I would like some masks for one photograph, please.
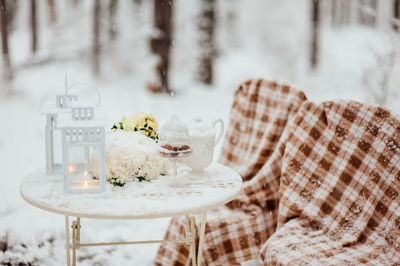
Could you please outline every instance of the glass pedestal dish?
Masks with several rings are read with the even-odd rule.
[[[177,187],[179,183],[177,179],[178,175],[177,166],[177,162],[178,162],[180,158],[189,157],[192,153],[192,149],[187,145],[183,145],[179,147],[175,146],[171,146],[170,144],[166,144],[161,146],[160,145],[159,152],[160,156],[168,158],[172,163],[172,185],[173,187]]]
[[[168,158],[171,160],[173,168],[172,175],[172,183],[175,188],[177,185],[177,175],[178,177],[177,164],[178,160],[184,157],[188,157],[192,154],[192,150],[189,133],[188,129],[185,123],[180,120],[177,116],[172,116],[170,120],[160,129],[159,134],[159,152],[160,156]]]

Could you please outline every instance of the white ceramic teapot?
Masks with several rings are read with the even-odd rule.
[[[224,133],[224,123],[222,119],[214,120],[211,124],[210,122],[206,122],[201,118],[196,118],[187,124],[189,129],[191,146],[192,148],[192,155],[184,159],[183,162],[193,169],[191,170],[197,172],[201,171],[212,163],[213,159],[213,154],[215,146],[217,145],[222,138]],[[220,125],[218,134],[216,134],[216,126],[218,124]]]

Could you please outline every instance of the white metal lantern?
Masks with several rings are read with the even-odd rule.
[[[94,118],[94,107],[71,107],[71,113],[72,119],[70,124],[62,127],[62,144],[64,172],[64,193],[78,193],[101,192],[105,190],[105,184],[106,180],[105,173],[105,130],[104,125],[101,120],[96,121]]]
[[[56,95],[56,101],[55,105],[47,106],[49,107],[45,110],[46,118],[45,134],[46,154],[46,171],[47,175],[62,175],[63,173],[62,146],[61,148],[61,130],[58,126],[57,122],[60,115],[69,113],[68,103],[78,102],[78,95],[68,95],[66,92],[63,94]]]

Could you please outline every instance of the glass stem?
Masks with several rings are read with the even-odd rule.
[[[173,164],[173,171],[172,182],[174,187],[176,186],[177,178],[177,160],[175,159],[172,160]]]
[[[177,169],[176,160],[173,160],[173,177],[176,178],[177,174]]]

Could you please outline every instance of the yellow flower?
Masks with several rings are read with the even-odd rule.
[[[143,127],[145,125],[146,121],[146,119],[147,115],[145,113],[141,112],[139,113],[135,115],[134,114],[135,121],[136,119],[137,124],[139,127]]]
[[[157,138],[157,131],[158,125],[156,120],[152,114],[147,114],[142,112],[137,114],[130,117],[122,117],[122,118],[121,122],[123,130],[128,131],[138,131],[147,136],[153,138]]]
[[[151,113],[148,118],[149,118],[149,124],[153,129],[157,129],[158,128],[158,124],[157,121]]]

